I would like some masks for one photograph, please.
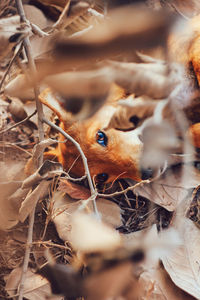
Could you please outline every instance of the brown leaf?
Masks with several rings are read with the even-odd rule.
[[[191,296],[185,293],[174,284],[163,267],[154,265],[155,266],[148,266],[140,276],[139,280],[140,286],[140,296],[143,300],[143,298],[150,300],[180,300],[178,299],[187,300],[193,300],[195,299]]]
[[[72,237],[72,215],[81,209],[86,213],[91,213],[93,210],[93,205],[91,201],[87,202],[87,206],[84,206],[84,201],[75,201],[65,196],[65,198],[61,192],[55,192],[52,199],[53,203],[53,211],[52,220],[55,224],[58,234],[62,240],[67,241],[71,241]],[[102,218],[102,222],[113,228],[120,226],[121,222],[120,209],[118,205],[108,200],[102,199],[98,199],[96,202],[97,208]]]
[[[35,99],[34,92],[33,88],[30,87],[30,83],[27,78],[26,75],[22,74],[20,74],[15,77],[6,85],[5,90],[5,94],[12,97],[16,97],[23,101],[24,100],[31,100]]]
[[[40,199],[44,197],[48,192],[48,188],[51,183],[51,181],[42,180],[38,186],[29,194],[26,197],[22,203],[19,212],[19,220],[22,222],[26,221],[25,220],[31,212],[39,200]]]
[[[90,191],[86,188],[77,184],[74,183],[70,181],[65,179],[61,179],[60,182],[58,190],[64,192],[68,194],[71,198],[76,199],[86,200],[87,199],[91,196]]]
[[[85,292],[87,296],[87,300],[101,300],[112,299],[123,295],[123,293],[128,293],[128,289],[134,286],[135,293],[131,295],[131,298],[125,298],[133,300],[137,299],[137,287],[136,283],[133,279],[132,265],[130,262],[126,262],[113,267],[101,272],[96,274],[93,274],[87,278],[86,277],[85,284]]]
[[[165,43],[169,23],[171,22],[170,17],[160,12],[158,14],[150,10],[139,7],[124,7],[113,11],[101,26],[95,26],[95,28],[82,37],[84,38],[63,40],[63,36],[60,40],[54,38],[53,42],[55,45],[55,55],[57,59],[67,59],[69,63],[76,61],[76,62],[86,60],[92,61],[97,58],[111,57],[118,54],[122,51],[132,49],[132,50],[151,47]],[[134,23],[132,21],[134,17]],[[141,21],[145,19],[145,22]]]
[[[5,183],[0,183],[0,208],[0,229],[3,230],[7,230],[11,228],[17,224],[18,222],[18,210],[17,212],[15,205],[14,207],[11,201],[10,201],[8,197],[13,193],[21,186],[21,182],[3,182]]]
[[[25,179],[22,185],[22,189],[30,188],[30,187],[35,185],[39,182],[45,179],[49,179],[61,174],[63,170],[62,166],[60,163],[47,160],[36,170],[36,172]],[[48,141],[52,143],[52,141],[53,140],[49,139],[45,141],[47,142]]]
[[[72,114],[75,118],[79,120],[87,118],[92,116],[105,102],[109,93],[113,79],[113,71],[109,68],[101,68],[101,69],[85,71],[68,72],[62,73],[55,75],[49,76],[45,78],[45,82],[53,89],[47,93],[46,95],[44,91],[40,96],[41,101],[51,105],[51,97],[54,97],[58,103],[55,108],[55,111],[58,111],[58,105],[60,105],[59,111],[62,115],[62,119],[64,119],[63,109],[65,109]]]
[[[1,18],[0,21],[0,57],[1,59],[7,56],[11,51],[14,46],[21,41],[28,33],[30,29],[27,25],[23,24],[20,23],[20,17],[17,15],[14,16],[6,18]]]
[[[199,252],[200,246],[200,234],[199,229],[195,226],[193,222],[183,217],[179,218],[177,226],[178,226],[181,237],[183,241],[183,245],[180,246],[171,253],[172,254],[162,258],[163,263],[165,268],[172,280],[177,286],[198,299],[200,298],[200,289],[199,266],[199,260],[200,256]]]
[[[119,100],[119,104],[120,104],[111,118],[108,125],[104,130],[107,130],[111,128],[126,130],[131,128],[133,129],[141,125],[141,124],[144,120],[152,115],[155,108],[158,103],[158,102],[145,97],[136,98],[132,95],[127,98],[122,100]]]
[[[149,183],[144,183],[143,186],[137,187],[135,190],[135,192],[149,199],[155,203],[162,206],[170,211],[174,211],[178,206],[188,195],[189,189],[194,188],[198,185],[199,181],[199,175],[200,177],[199,171],[195,169],[192,165],[188,164],[187,167],[187,172],[186,177],[187,178],[183,179],[182,174],[183,166],[177,165],[173,167],[168,169],[161,177]]]
[[[8,107],[9,112],[12,114],[13,119],[17,122],[22,120],[26,118],[27,116],[27,114],[24,108],[24,106],[22,102],[17,98],[12,97],[11,99],[11,96],[9,100],[11,101],[11,102]]]
[[[24,297],[29,300],[38,300],[38,299],[42,300],[46,300],[47,298],[48,297],[52,295],[51,292],[50,284],[49,283],[46,279],[39,275],[34,273],[31,269],[28,269],[28,270],[24,284]],[[6,290],[11,297],[12,295],[12,297],[17,294],[18,288],[20,281],[22,269],[20,268],[16,268],[11,272],[6,280]],[[64,298],[60,296],[60,297],[56,298],[57,300],[61,300]]]

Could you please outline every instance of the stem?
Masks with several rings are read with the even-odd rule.
[[[50,121],[45,118],[43,118],[43,122],[47,124],[58,131],[59,132],[67,139],[71,141],[75,146],[79,152],[81,156],[85,170],[85,174],[87,177],[90,189],[91,194],[91,198],[93,202],[93,208],[96,215],[99,219],[101,219],[100,218],[96,204],[96,200],[97,194],[96,190],[94,188],[88,165],[87,163],[87,159],[83,151],[80,146],[80,144],[76,141],[62,129]]]
[[[24,119],[20,121],[12,126],[10,126],[10,127],[5,129],[1,131],[0,130],[0,134],[6,133],[8,131],[24,123],[34,116],[35,115],[37,111],[35,110],[32,114],[28,116]]]
[[[33,79],[34,85],[34,91],[35,95],[36,107],[38,115],[38,124],[39,142],[40,142],[45,139],[44,138],[44,132],[42,120],[43,118],[43,112],[42,103],[38,100],[39,91],[37,83],[37,72],[36,67],[32,53],[32,51],[30,41],[28,36],[24,38],[23,43],[27,57],[28,60],[29,70]],[[30,214],[29,217],[29,224],[27,242],[24,260],[22,271],[22,274],[19,287],[19,295],[18,300],[22,300],[23,298],[24,288],[24,284],[26,277],[26,273],[27,273],[30,254],[33,238],[33,231],[35,215],[35,206],[33,210]],[[16,6],[22,22],[28,23],[25,14],[22,3],[22,0],[15,0]],[[43,152],[42,152],[39,159],[39,166],[42,165],[43,159]]]

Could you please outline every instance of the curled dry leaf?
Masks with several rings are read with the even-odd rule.
[[[22,102],[17,98],[11,97],[9,97],[9,99],[11,102],[8,107],[9,112],[12,114],[13,119],[17,122],[22,120],[26,118],[27,116],[27,114],[24,108],[24,106]]]
[[[119,100],[119,107],[118,105],[116,111],[111,118],[108,125],[104,130],[111,129],[109,128],[122,129],[127,129],[134,128],[140,126],[143,121],[147,118],[153,115],[153,112],[155,108],[158,103],[157,101],[154,101],[146,97],[144,97],[136,98],[132,95],[125,99]]]
[[[85,293],[87,296],[87,300],[94,300],[92,299],[98,300],[115,299],[120,296],[126,295],[126,293],[129,294],[130,298],[124,298],[133,300],[137,299],[138,294],[137,293],[137,283],[133,279],[133,265],[129,262],[125,262],[118,265],[108,269],[96,274],[93,274],[87,278],[86,277],[85,284]]]
[[[171,23],[170,17],[160,12],[158,14],[150,10],[139,7],[123,7],[125,8],[115,9],[102,24],[89,31],[84,37],[77,39],[70,39],[64,40],[63,39],[52,40],[55,45],[55,50],[54,52],[57,59],[63,58],[67,59],[69,63],[76,62],[83,62],[85,60],[92,62],[93,59],[99,58],[111,57],[125,50],[134,49],[148,48],[165,43],[170,21]],[[132,22],[133,18],[135,22]],[[144,18],[146,22],[143,22]]]
[[[170,154],[177,153],[181,149],[180,141],[176,135],[174,127],[167,121],[162,119],[158,122],[154,121],[156,115],[152,121],[148,120],[142,131],[141,137],[144,145],[140,161],[141,168],[146,169],[156,170],[160,169],[164,169],[164,166],[168,160]]]
[[[61,179],[60,181],[58,190],[62,192],[67,193],[70,197],[74,199],[87,200],[91,195],[89,190],[83,186],[81,186],[70,181],[65,179]]]
[[[135,188],[134,192],[147,198],[170,211],[174,211],[183,200],[187,197],[189,193],[191,188],[195,188],[199,182],[199,175],[200,177],[199,171],[194,168],[191,164],[187,164],[187,172],[186,177],[183,181],[182,175],[182,171],[183,165],[177,165],[168,169],[161,177],[149,183],[145,183],[141,186]]]
[[[67,241],[71,242],[72,236],[73,235],[72,228],[72,218],[73,214],[80,210],[80,209],[86,213],[91,213],[93,210],[93,205],[90,200],[85,207],[84,201],[75,201],[71,199],[67,196],[63,196],[63,193],[59,192],[54,193],[52,200],[53,202],[53,211],[52,220],[56,227],[59,236],[63,241]],[[104,199],[97,199],[96,204],[99,212],[102,218],[102,222],[113,228],[117,228],[121,223],[120,209],[119,206],[112,202]]]
[[[80,213],[75,213],[71,219],[72,232],[71,233],[71,242],[74,249],[86,253],[88,252],[103,251],[114,249],[120,246],[121,240],[119,233],[110,227],[96,219],[94,216],[86,214]]]
[[[179,218],[177,226],[178,226],[181,237],[184,243],[176,249],[169,255],[162,258],[163,265],[174,283],[180,288],[188,293],[198,299],[200,298],[200,289],[199,266],[199,261],[200,253],[199,255],[200,243],[200,238],[199,229],[195,226],[193,222],[183,217]]]
[[[46,278],[34,273],[31,269],[28,269],[28,270],[24,284],[24,297],[29,300],[46,300],[48,296],[49,297],[52,296],[50,285]],[[18,287],[20,282],[22,270],[21,268],[16,268],[11,272],[6,280],[6,291],[8,292],[9,296],[14,297],[18,292]],[[62,298],[61,296],[56,298],[58,300],[63,300],[63,296]],[[55,298],[50,298],[53,299]]]
[[[176,63],[172,63],[168,65],[162,60],[157,60],[155,59],[150,62],[134,63],[128,63],[112,61],[108,61],[108,65],[112,67],[114,71],[115,75],[115,82],[124,88],[128,93],[133,93],[137,96],[146,95],[154,99],[162,99],[168,97],[170,93],[174,90],[176,86],[182,82],[186,71],[182,65]],[[148,56],[145,56],[145,60],[148,61]]]
[[[68,1],[67,6],[67,11],[66,9],[66,5],[63,11],[66,13],[64,15],[63,12],[62,12],[58,20],[54,25],[53,28],[59,30],[66,28],[68,26],[78,18],[82,15],[88,10],[90,6],[88,2],[84,1],[81,1],[73,3],[73,5],[70,5],[70,2],[71,1]],[[69,10],[69,5],[70,7],[70,9]]]
[[[19,212],[19,220],[22,222],[26,221],[25,220],[34,208],[39,200],[48,194],[48,188],[51,183],[51,181],[42,180],[36,188],[29,194],[26,197],[22,203]]]
[[[22,7],[24,7],[25,14],[27,19],[32,23],[38,26],[41,29],[43,29],[48,26],[46,25],[48,24],[47,19],[43,13],[40,9],[33,5],[26,4]]]
[[[7,181],[9,182],[1,182],[0,185],[0,208],[1,206],[0,214],[0,229],[3,230],[7,230],[11,228],[17,224],[18,222],[18,213],[15,206],[12,205],[12,201],[10,201],[8,197],[13,193],[21,186],[21,182],[11,182]]]
[[[22,189],[30,188],[32,186],[45,179],[47,179],[46,180],[51,178],[54,177],[59,174],[60,175],[63,170],[62,165],[59,163],[46,160],[38,170],[33,174],[24,180],[24,181],[22,185]]]
[[[45,78],[45,82],[53,89],[52,96],[58,101],[62,108],[72,113],[72,115],[78,119],[78,120],[87,118],[92,116],[104,103],[108,95],[111,85],[113,81],[113,74],[111,69],[106,67],[100,69],[88,71],[82,71],[61,73],[56,75],[49,76]],[[43,97],[45,101],[45,98],[43,93]],[[50,101],[47,99],[48,103]]]
[[[156,265],[146,267],[144,264],[144,270],[141,274],[139,278],[140,289],[139,292],[141,299],[156,300],[193,300],[195,299],[191,296],[185,293],[174,284],[171,280],[164,268],[155,264]]]
[[[34,92],[33,88],[30,87],[30,83],[27,78],[27,76],[23,74],[20,74],[17,76],[8,83],[5,87],[5,94],[12,97],[16,97],[23,101],[32,100],[34,100],[35,99]]]
[[[20,23],[20,17],[18,16],[13,16],[11,17],[5,18],[1,18],[0,21],[0,58],[2,59],[8,55],[11,51],[14,46],[21,41],[27,35],[30,30],[26,23],[24,24]]]
[[[83,296],[83,287],[82,278],[80,274],[74,270],[71,266],[62,264],[47,264],[41,268],[38,272],[40,274],[49,280],[53,294],[61,294],[67,296],[67,298],[74,299]]]
[[[38,162],[41,155],[41,153],[43,153],[45,148],[46,148],[53,144],[57,143],[57,141],[50,138],[42,141],[34,146],[33,153],[32,157],[30,158],[25,167],[25,173],[28,175],[32,174],[37,171],[38,166]]]

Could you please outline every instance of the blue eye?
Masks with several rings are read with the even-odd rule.
[[[108,139],[105,133],[99,130],[96,135],[96,139],[97,143],[99,143],[101,146],[106,147],[107,145]]]
[[[97,178],[97,182],[103,183],[103,182],[107,181],[108,177],[109,177],[107,173],[101,173],[99,174],[98,174],[96,178]]]

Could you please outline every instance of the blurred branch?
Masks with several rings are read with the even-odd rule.
[[[13,64],[16,58],[20,53],[22,49],[23,45],[22,43],[16,47],[15,52],[9,63],[7,70],[6,70],[0,83],[0,92],[1,92],[3,84]]]
[[[39,141],[45,140],[44,139],[44,132],[42,120],[43,116],[43,112],[42,103],[38,100],[39,90],[37,84],[36,77],[37,79],[37,72],[36,67],[32,53],[32,51],[30,41],[28,36],[24,38],[23,43],[27,57],[28,60],[29,70],[33,79],[35,83],[34,88],[35,99],[36,103],[36,107],[38,115],[38,123]],[[33,237],[33,230],[35,214],[35,207],[31,213],[30,212],[29,219],[29,224],[27,242],[22,273],[21,279],[19,287],[19,300],[23,299],[24,288],[24,284],[28,267],[29,260]],[[16,6],[22,22],[27,23],[28,23],[21,0],[15,0]],[[42,165],[43,159],[43,153],[42,151],[39,161],[39,165]]]
[[[100,218],[96,204],[96,201],[97,193],[94,187],[92,180],[87,162],[87,159],[81,148],[79,143],[76,141],[62,129],[50,121],[45,118],[43,118],[43,122],[47,124],[58,131],[59,132],[67,139],[71,141],[75,146],[79,152],[81,156],[85,170],[85,174],[87,177],[90,189],[91,195],[90,199],[93,201],[93,207],[95,214],[98,218]]]
[[[37,112],[37,110],[35,110],[32,114],[28,116],[24,119],[17,123],[12,126],[10,126],[10,127],[5,129],[1,131],[0,130],[0,134],[6,133],[8,131],[24,123],[34,116]]]
[[[112,193],[113,194],[104,194],[98,193],[98,197],[112,197],[116,196],[121,195],[129,191],[134,191],[135,188],[139,188],[137,187],[144,185],[142,184],[146,184],[150,183],[150,180],[146,179],[148,180],[144,180],[140,182],[139,182],[132,186],[130,186],[127,188],[121,191]]]

